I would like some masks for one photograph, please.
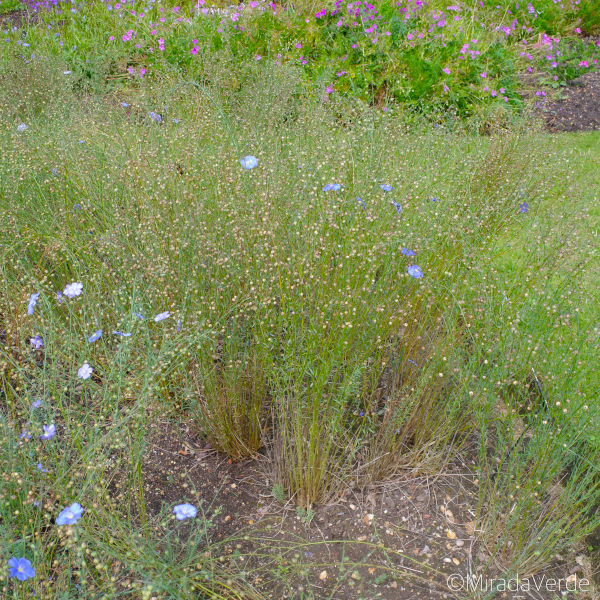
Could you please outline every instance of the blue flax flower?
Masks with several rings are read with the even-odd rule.
[[[190,504],[181,504],[177,505],[173,508],[173,512],[178,520],[182,520],[195,517],[197,514],[197,508]]]
[[[35,570],[29,560],[25,558],[19,558],[13,557],[8,560],[9,573],[9,577],[14,578],[20,581],[24,581],[35,576]]]
[[[79,503],[73,503],[72,505],[62,510],[56,520],[56,524],[60,526],[69,524],[70,525],[76,523],[81,517],[84,510]]]

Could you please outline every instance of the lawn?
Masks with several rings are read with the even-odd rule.
[[[543,589],[542,598],[556,598],[569,582],[583,599],[596,593],[600,518],[599,290],[600,262],[598,258],[600,133],[548,134],[516,106],[514,113],[442,111],[434,97],[427,115],[405,102],[359,102],[350,94],[317,94],[294,63],[236,58],[228,51],[202,49],[202,77],[191,65],[162,63],[146,76],[127,76],[127,59],[113,72],[93,62],[97,47],[82,38],[80,60],[55,48],[53,34],[43,34],[50,11],[30,26],[24,54],[10,41],[0,59],[0,459],[0,591],[3,598],[281,598],[335,598],[492,597],[503,590],[452,588],[450,577],[519,578],[546,576],[564,579],[561,589]],[[85,10],[65,16],[61,36],[75,36],[88,16]],[[114,30],[96,20],[97,38]]]

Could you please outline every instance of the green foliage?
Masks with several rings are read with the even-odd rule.
[[[30,53],[53,53],[61,56],[76,75],[76,82],[82,89],[99,92],[137,81],[143,68],[146,78],[176,72],[201,79],[208,75],[203,63],[219,53],[232,62],[256,60],[297,67],[304,86],[325,101],[339,94],[379,106],[399,102],[418,111],[430,114],[449,109],[462,115],[474,115],[491,105],[508,107],[519,112],[523,107],[521,92],[523,74],[529,69],[539,87],[556,87],[591,68],[600,55],[600,47],[575,35],[578,26],[584,34],[597,27],[599,9],[592,3],[568,7],[549,1],[537,3],[532,13],[527,3],[505,2],[482,8],[478,3],[458,9],[443,2],[431,2],[417,10],[410,2],[406,7],[384,0],[358,14],[334,5],[271,7],[265,4],[204,14],[190,5],[172,8],[168,5],[136,6],[134,11],[108,11],[103,3],[84,4],[79,12],[62,14],[60,29],[53,38],[46,27],[56,28],[56,14],[43,12],[38,15],[39,23],[28,31]],[[237,77],[234,67],[228,74],[232,86],[236,85]],[[164,40],[164,50],[157,48],[159,39]],[[145,10],[143,19],[136,15]]]

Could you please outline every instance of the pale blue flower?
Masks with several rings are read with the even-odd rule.
[[[33,409],[38,408],[42,405],[42,400],[40,399],[38,399],[31,404],[31,408]]]
[[[520,212],[522,213],[526,213],[528,210],[528,203],[526,202],[520,204]]]
[[[248,155],[240,159],[240,163],[243,168],[247,170],[250,170],[258,166],[258,159],[252,155]]]
[[[85,380],[90,378],[92,373],[93,373],[93,369],[86,361],[78,370],[78,377]]]
[[[155,322],[159,322],[168,318],[172,315],[171,314],[169,311],[165,311],[165,312],[160,313],[155,316],[154,319]]]
[[[114,335],[120,336],[123,337],[128,337],[132,335],[132,333],[128,333],[116,330],[115,330],[111,333]]]
[[[34,309],[40,296],[40,295],[39,291],[38,293],[34,293],[30,295],[27,312],[28,315],[32,315],[34,313]]]
[[[62,293],[69,298],[74,298],[78,296],[82,293],[83,285],[79,282],[74,282],[67,285]]]
[[[401,254],[405,255],[406,256],[414,256],[415,254],[415,252],[413,250],[403,247],[401,249]]]
[[[421,278],[424,276],[421,268],[417,265],[411,265],[413,266],[409,266],[407,270],[409,275],[410,275],[415,278]]]
[[[99,339],[102,335],[103,334],[103,330],[101,329],[99,329],[91,335],[88,339],[88,343],[93,343]]]
[[[150,118],[155,121],[160,123],[161,121],[162,123],[162,116],[159,114],[152,111],[149,114]]]
[[[19,581],[25,581],[35,576],[35,570],[31,563],[28,559],[12,557],[8,560],[9,573],[9,577],[15,578]]]
[[[39,471],[43,473],[47,473],[48,471],[49,470],[45,469],[41,463],[37,463],[36,467]]]
[[[25,131],[28,127],[25,123],[22,123],[17,126],[17,131],[20,133]]]
[[[81,517],[84,510],[79,503],[73,503],[72,505],[62,510],[56,520],[56,524],[60,526],[69,524],[70,525],[76,523]]]
[[[333,183],[329,183],[331,184],[327,184],[323,187],[323,191],[337,191],[341,189],[341,184]]]
[[[197,514],[197,508],[190,504],[181,504],[177,505],[173,508],[173,512],[178,520],[182,520],[195,517]]]
[[[121,106],[125,108],[129,107],[130,105],[129,103],[125,102],[121,102]]]
[[[138,317],[138,319],[143,320],[144,320],[144,316],[140,313],[134,312],[134,315]]]
[[[43,440],[49,440],[53,438],[55,436],[56,432],[56,428],[54,424],[49,424],[51,425],[43,425],[43,426],[44,433],[38,437]]]
[[[395,207],[398,214],[399,214],[402,212],[402,208],[401,203],[393,201],[392,202],[393,206]]]
[[[388,184],[382,184],[379,186],[383,191],[388,192],[392,191],[392,186]]]
[[[407,359],[408,361],[409,362],[415,366],[419,367],[418,366],[417,363],[410,359]]]

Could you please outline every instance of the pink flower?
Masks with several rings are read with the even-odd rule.
[[[298,49],[302,48],[302,44],[299,42],[295,44],[295,47]]]
[[[260,61],[262,57],[260,56],[262,55],[257,54],[255,58],[258,61]]]
[[[484,79],[487,78],[487,74],[486,72],[482,72],[480,75],[480,77]]]
[[[441,69],[444,70],[442,71],[449,75],[451,73],[450,69],[446,67],[446,68]]]

